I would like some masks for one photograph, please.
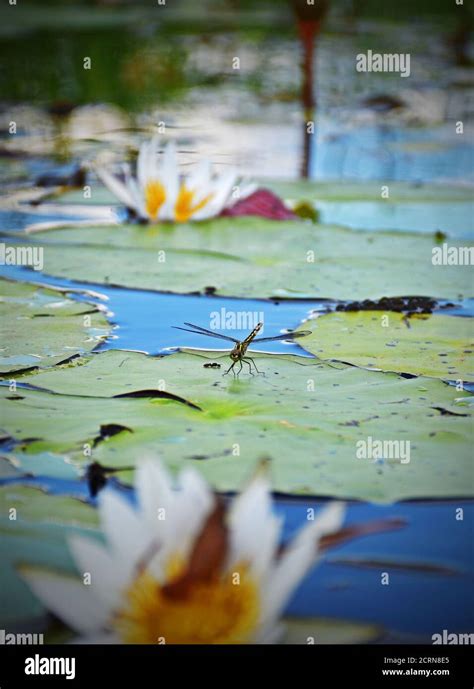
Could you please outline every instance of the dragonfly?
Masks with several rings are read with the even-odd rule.
[[[227,375],[231,371],[236,375],[234,368],[236,364],[240,364],[240,368],[237,373],[238,376],[242,370],[244,362],[249,366],[249,373],[253,376],[252,365],[257,373],[260,373],[252,357],[247,355],[248,347],[252,344],[297,338],[309,335],[312,331],[292,331],[279,335],[267,337],[257,337],[263,326],[262,322],[258,323],[255,327],[243,341],[233,337],[219,333],[191,323],[186,322],[183,324],[189,327],[172,326],[173,328],[206,336],[225,340],[235,344],[229,354],[232,361],[231,365],[223,375]]]

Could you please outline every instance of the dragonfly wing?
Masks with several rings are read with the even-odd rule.
[[[255,338],[252,343],[266,342],[271,341],[286,340],[290,340],[296,338],[302,337],[311,334],[311,331],[297,331],[295,332],[291,332],[269,337]]]
[[[217,333],[216,331],[212,330],[186,322],[185,324],[202,333],[210,336],[217,337],[238,343],[240,341],[235,338],[228,335],[225,335],[221,333]]]
[[[192,328],[185,328],[178,326],[172,326],[173,328],[178,329],[196,334],[206,335],[205,336],[217,338],[233,342],[237,342],[239,341],[229,336],[222,335],[222,334],[204,329],[194,325],[186,323],[186,325],[192,326]]]
[[[195,324],[193,324],[189,322],[184,322],[185,325],[194,329],[200,330],[205,332],[208,333],[212,333],[215,331],[211,331],[211,330]]]

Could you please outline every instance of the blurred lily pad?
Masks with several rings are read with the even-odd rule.
[[[77,468],[70,462],[68,457],[62,456],[47,452],[37,454],[25,453],[21,447],[15,447],[12,452],[3,453],[0,465],[0,478],[11,476],[18,477],[22,475],[53,475],[57,478],[66,479],[72,479],[77,478],[78,474]]]
[[[389,203],[404,203],[411,202],[415,203],[472,202],[472,194],[470,189],[461,185],[433,184],[414,184],[389,181],[374,182],[366,179],[363,183],[347,180],[332,181],[292,180],[279,180],[270,178],[260,180],[261,185],[269,188],[281,197],[300,201],[304,200],[315,201],[340,201],[344,202],[357,201],[378,201],[385,205],[387,200],[382,198],[382,188],[389,187]],[[59,197],[59,201],[66,204],[71,203],[84,203],[85,199],[82,191],[67,191]],[[94,201],[109,204],[117,203],[115,197],[103,186],[97,189],[98,197],[94,189]]]
[[[46,612],[41,604],[18,575],[16,568],[25,563],[41,566],[51,566],[51,563],[65,570],[74,571],[74,565],[66,543],[66,536],[72,529],[80,533],[86,533],[95,528],[98,522],[97,512],[89,505],[71,497],[47,495],[41,489],[18,485],[2,485],[0,489],[0,555],[2,562],[0,577],[0,621],[6,629],[11,624],[17,624],[19,620],[40,616]]]
[[[110,351],[90,356],[52,370],[29,375],[28,382],[40,390],[22,390],[23,400],[12,401],[2,389],[1,412],[5,431],[17,438],[38,438],[27,445],[27,452],[52,452],[70,455],[76,462],[97,461],[106,466],[129,467],[147,454],[158,455],[173,469],[192,464],[220,491],[238,490],[264,454],[271,457],[273,486],[277,491],[294,494],[325,495],[385,502],[418,497],[443,497],[473,494],[470,476],[472,425],[468,407],[458,407],[459,392],[435,378],[407,379],[392,373],[380,373],[291,356],[255,355],[257,366],[266,376],[222,377],[222,369],[202,368],[212,353],[181,353],[159,358],[131,352]],[[357,443],[370,438],[411,442],[411,458],[408,464],[391,458],[357,459]],[[102,424],[121,424],[134,432],[118,434],[91,448]],[[131,481],[131,471],[117,474],[122,480]],[[84,456],[84,443],[92,450],[92,457]],[[140,392],[139,396],[127,398],[122,395]]]
[[[29,284],[1,280],[0,314],[2,321],[0,359],[0,374],[35,367],[44,368],[65,360],[74,355],[81,354],[95,349],[110,331],[111,327],[104,315],[96,306],[71,300],[60,292]]]
[[[16,528],[21,529],[25,522],[32,522],[36,524],[52,524],[66,526],[76,526],[94,528],[98,523],[98,516],[96,510],[86,503],[77,498],[62,496],[47,495],[40,488],[21,485],[7,484],[0,487],[0,517],[3,527],[10,526],[12,529]],[[15,517],[13,520],[9,515],[9,511],[15,508]]]
[[[44,249],[44,271],[51,275],[82,281],[179,293],[202,292],[212,285],[215,294],[239,297],[294,297],[352,299],[377,298],[402,294],[427,294],[435,298],[458,298],[473,293],[469,266],[433,266],[431,249],[436,245],[434,236],[392,232],[358,231],[302,221],[274,221],[251,217],[239,218],[222,218],[197,224],[147,227],[137,225],[80,227],[50,230],[34,235],[34,242],[40,238]]]
[[[408,318],[399,313],[374,311],[338,312],[323,315],[310,323],[312,334],[299,340],[303,347],[320,358],[344,361],[362,367],[437,377],[447,380],[473,380],[474,327],[472,319],[437,314],[429,315],[414,315]]]
[[[285,618],[285,631],[284,644],[304,644],[309,645],[332,644],[359,644],[373,642],[382,635],[382,629],[376,625],[353,622],[342,620],[319,618]]]
[[[301,180],[297,181],[275,180],[270,180],[265,182],[276,193],[285,198],[330,201],[379,201],[383,203],[387,200],[382,198],[382,189],[386,187],[389,189],[389,199],[391,203],[412,202],[422,203],[453,202],[472,202],[472,195],[469,189],[460,185],[434,184],[416,184],[388,181],[374,182],[366,179],[363,183],[348,180],[330,181],[321,181]]]

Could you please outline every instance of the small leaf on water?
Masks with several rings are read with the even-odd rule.
[[[109,438],[119,434],[120,433],[125,431],[128,432],[133,433],[133,430],[126,426],[120,424],[111,423],[107,424],[102,424],[100,427],[100,431],[99,435],[94,438],[93,443],[93,447],[96,447],[99,443],[109,439]]]
[[[376,520],[353,525],[341,529],[334,533],[323,536],[320,542],[320,548],[324,550],[341,545],[349,541],[363,536],[381,533],[387,531],[397,530],[406,526],[408,521],[400,518],[388,518],[386,519]]]

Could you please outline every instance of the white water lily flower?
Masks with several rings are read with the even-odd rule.
[[[75,534],[70,540],[71,551],[84,580],[25,567],[21,572],[34,592],[48,608],[79,634],[79,640],[88,643],[266,643],[278,641],[282,627],[278,622],[292,594],[317,558],[319,539],[339,529],[344,517],[344,503],[334,502],[300,530],[282,551],[279,547],[281,520],[273,513],[269,482],[265,471],[259,471],[247,487],[226,510],[199,473],[189,468],[180,474],[180,490],[175,489],[167,472],[155,461],[147,460],[138,468],[136,476],[137,509],[115,491],[106,488],[98,506],[107,545]]]
[[[230,196],[238,178],[236,171],[231,169],[219,175],[212,175],[210,162],[204,159],[186,176],[179,174],[175,145],[171,142],[165,147],[161,162],[158,157],[159,139],[153,136],[152,140],[141,144],[137,161],[136,178],[132,177],[128,166],[123,168],[125,182],[101,167],[96,170],[99,177],[115,196],[142,219],[152,222],[162,221],[181,222],[192,220],[205,220],[216,216],[236,201]],[[253,186],[241,189],[240,198],[254,191]]]

